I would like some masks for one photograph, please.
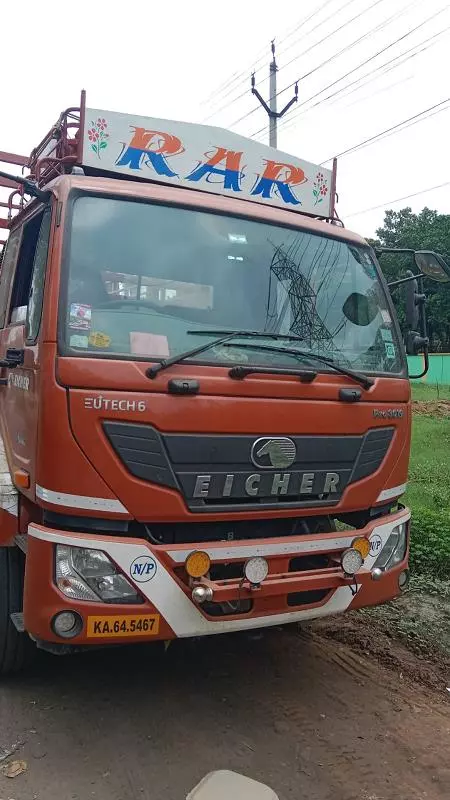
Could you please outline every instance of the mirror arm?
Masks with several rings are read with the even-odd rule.
[[[427,373],[429,369],[429,355],[428,344],[424,346],[423,355],[424,367],[422,372],[418,374],[414,375],[409,375],[409,379],[418,379],[424,377]]]
[[[414,255],[416,251],[410,248],[375,248],[375,252],[377,256],[382,255],[386,253],[406,253]]]
[[[429,369],[429,343],[427,329],[425,305],[425,297],[423,293],[423,275],[415,276],[417,278],[419,294],[423,299],[419,304],[419,313],[420,331],[423,341],[423,358],[424,366],[422,372],[416,375],[410,375],[410,379],[416,379],[424,377],[427,373]]]
[[[394,288],[395,288],[400,285],[410,282],[414,280],[423,279],[421,278],[425,277],[424,273],[418,273],[417,275],[413,275],[394,281],[390,282],[387,284],[389,289]]]

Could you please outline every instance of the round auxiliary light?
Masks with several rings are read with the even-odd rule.
[[[212,588],[208,586],[198,585],[193,588],[192,593],[192,598],[194,602],[198,604],[202,604],[207,601],[211,601],[213,598],[213,592]]]
[[[359,551],[363,559],[367,558],[370,552],[370,547],[371,547],[369,539],[365,537],[361,536],[354,539],[351,545],[351,548]]]
[[[67,639],[75,637],[81,632],[83,623],[80,615],[72,611],[64,611],[56,614],[52,620],[52,627],[54,632],[59,636]]]
[[[253,585],[258,585],[262,583],[267,576],[269,569],[268,561],[262,557],[257,556],[249,559],[244,566],[244,574],[247,580]]]
[[[404,590],[408,587],[409,583],[409,572],[408,570],[404,570],[399,574],[398,581],[399,589]]]
[[[189,576],[193,578],[200,578],[205,576],[209,571],[211,562],[208,553],[201,551],[192,551],[187,557],[185,563],[185,569]]]
[[[341,564],[344,571],[347,575],[353,575],[361,568],[364,559],[359,551],[352,548],[348,548],[342,555],[341,560]]]

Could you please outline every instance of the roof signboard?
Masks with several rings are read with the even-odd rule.
[[[333,216],[332,179],[331,171],[221,128],[189,123],[150,118],[86,108],[84,118],[82,162],[84,166],[135,178],[151,180],[284,208],[318,217],[328,218]]]

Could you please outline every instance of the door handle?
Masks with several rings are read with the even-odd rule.
[[[5,368],[14,368],[23,364],[24,360],[24,349],[8,348],[6,352],[6,359],[0,361],[0,367]]]

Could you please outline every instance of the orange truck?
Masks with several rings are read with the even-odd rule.
[[[79,107],[67,109],[29,158],[0,151],[0,162],[15,165],[11,172],[0,172],[1,185],[13,191],[1,204],[5,243],[0,276],[0,672],[21,669],[38,647],[59,654],[96,646],[201,636],[311,620],[390,600],[407,587],[410,511],[399,503],[407,482],[411,421],[410,390],[404,346],[389,291],[372,248],[359,236],[346,230],[335,212],[336,164],[330,171],[221,129],[87,108],[84,92]],[[436,253],[410,251],[417,268],[398,283],[405,283],[411,323],[407,339],[410,351],[427,350],[422,279],[449,280],[450,270]]]

